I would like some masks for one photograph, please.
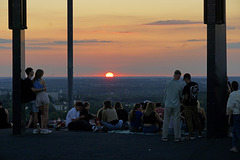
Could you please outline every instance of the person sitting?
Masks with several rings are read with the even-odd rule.
[[[98,126],[101,126],[103,124],[101,123],[102,117],[102,112],[104,108],[104,106],[103,106],[98,110],[97,114],[96,119],[95,121]]]
[[[82,111],[80,112],[80,116],[84,115],[85,117],[82,119],[89,123],[90,120],[96,117],[96,116],[93,115],[89,113],[90,107],[90,103],[88,102],[84,102]]]
[[[84,120],[85,116],[83,115],[80,116],[80,113],[83,109],[83,103],[81,101],[77,101],[74,105],[74,106],[68,113],[66,117],[66,125],[68,129],[68,130],[72,131],[73,130],[78,130],[91,131],[95,132],[101,129],[101,127],[99,126],[93,126],[88,123]]]
[[[143,114],[142,111],[142,105],[140,103],[136,103],[134,106],[134,107],[130,112],[129,118],[130,124],[130,131],[135,132],[141,132],[142,130],[142,120],[141,118]]]
[[[156,102],[156,106],[155,111],[157,112],[159,116],[161,121],[163,122],[164,116],[164,108],[162,108],[162,106],[161,102],[158,102],[157,104]],[[162,125],[162,124],[161,123],[161,125]]]
[[[115,109],[113,107],[112,109],[111,102],[109,101],[105,101],[104,104],[104,108],[102,112],[102,118],[101,123],[110,130],[117,130],[121,129],[123,125],[123,121],[118,119],[117,113]]]
[[[146,108],[146,110],[143,116],[142,115],[143,125],[143,132],[146,133],[156,133],[160,131],[160,127],[159,127],[161,123],[162,123],[158,114],[156,113],[155,108],[155,104],[153,102],[149,102]]]
[[[9,117],[8,110],[4,108],[3,109],[2,102],[0,102],[0,127],[1,129],[5,128],[9,128],[13,127],[13,124],[11,123],[9,123]]]
[[[118,119],[123,121],[123,129],[129,129],[128,114],[129,113],[125,110],[120,102],[116,102],[114,106],[115,109],[117,113],[118,117]]]

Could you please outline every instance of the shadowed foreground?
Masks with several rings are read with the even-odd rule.
[[[157,135],[152,136],[142,135],[117,134],[103,133],[80,132],[58,131],[53,131],[53,133],[48,135],[34,135],[31,133],[32,129],[28,129],[26,136],[12,136],[12,129],[0,129],[0,160],[64,160],[68,159],[79,160],[108,160],[112,159],[117,160],[142,160],[140,159],[154,160],[158,159],[165,160],[203,160],[207,159],[212,160],[236,160],[240,158],[240,153],[233,153],[229,152],[231,145],[231,138],[217,139],[207,139],[205,138],[193,140],[188,140],[176,143],[170,138],[168,142],[161,142],[161,136]]]

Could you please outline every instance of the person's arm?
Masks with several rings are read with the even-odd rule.
[[[41,91],[46,91],[46,88],[37,89],[33,87],[31,89],[34,93],[43,92]]]
[[[162,122],[158,113],[156,112],[155,111],[155,116],[157,120],[157,123],[161,124],[161,122]]]
[[[6,121],[9,122],[9,114],[7,109],[5,109],[5,112],[7,116],[5,117],[7,118]]]
[[[206,116],[204,109],[202,107],[202,114],[204,118],[205,121],[207,119]]]
[[[42,79],[42,84],[44,88],[46,89],[46,85],[45,80]],[[46,91],[47,90],[45,90],[45,91]]]
[[[229,114],[228,121],[229,126],[233,125],[231,123],[231,118],[233,114],[233,112],[234,111],[230,110],[229,109],[228,113]]]

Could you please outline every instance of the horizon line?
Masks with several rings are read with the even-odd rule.
[[[123,78],[131,77],[173,77],[173,75],[114,75],[114,77],[109,77],[111,78],[125,77]],[[75,75],[72,77],[76,78],[80,78],[84,77],[88,78],[86,77],[92,78],[96,77],[97,79],[97,77],[102,78],[110,78],[105,76],[106,75],[80,75],[82,76],[78,75]],[[63,75],[47,75],[43,77],[47,78],[66,78],[69,76]],[[207,77],[207,75],[192,75],[192,77]],[[228,75],[228,77],[240,77],[240,75]],[[12,78],[12,76],[3,76],[1,77],[0,78]],[[182,74],[181,78],[183,76]]]

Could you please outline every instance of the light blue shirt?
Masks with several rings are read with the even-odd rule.
[[[174,79],[169,81],[166,84],[166,85],[164,93],[164,98],[163,102],[165,105],[165,107],[180,107],[180,99],[182,95],[182,91],[183,87],[182,83],[177,80]]]

